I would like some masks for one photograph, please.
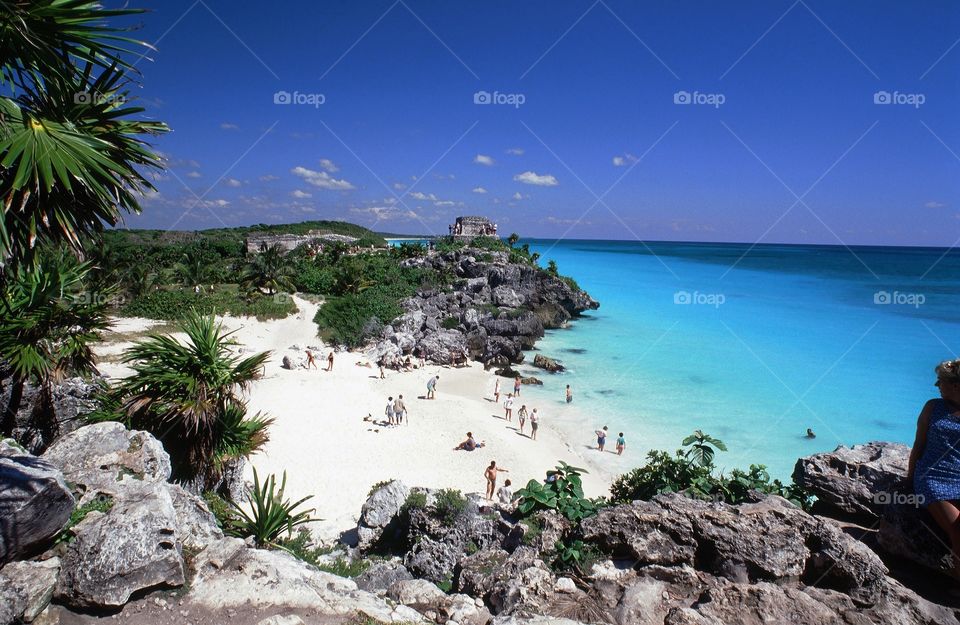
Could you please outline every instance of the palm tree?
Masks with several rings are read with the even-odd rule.
[[[34,0],[30,2],[0,2],[0,84],[9,85],[6,96],[0,97],[0,202],[4,207],[0,221],[0,259],[12,276],[21,263],[35,260],[37,245],[44,242],[65,243],[80,253],[84,236],[101,232],[105,223],[115,225],[124,212],[139,213],[139,196],[153,188],[146,176],[149,168],[161,168],[161,160],[148,146],[143,137],[168,131],[165,124],[138,118],[144,109],[128,105],[131,67],[125,57],[148,45],[119,35],[120,29],[109,27],[104,21],[143,12],[133,9],[107,10],[94,0]]]
[[[178,278],[185,286],[192,287],[199,286],[209,281],[211,273],[209,260],[197,249],[191,248],[182,254],[181,260],[176,266],[174,270]]]
[[[511,233],[507,239],[508,243],[511,248],[518,242],[520,237],[517,233]]]
[[[197,492],[205,490],[218,481],[228,463],[248,456],[260,449],[267,440],[267,427],[274,421],[261,415],[248,416],[242,394],[261,373],[270,352],[263,352],[242,359],[232,352],[237,343],[212,316],[204,317],[192,311],[178,329],[187,335],[183,344],[168,335],[153,335],[124,352],[123,362],[131,366],[135,373],[122,381],[116,389],[129,426],[149,431],[159,438],[171,457],[174,478]]]
[[[276,244],[262,250],[259,254],[250,259],[241,281],[241,287],[248,289],[261,291],[265,289],[271,295],[278,291],[295,291],[292,280],[293,270],[285,258],[281,247]]]
[[[358,294],[375,285],[375,283],[364,275],[365,263],[355,257],[343,261],[338,265],[335,271],[335,277],[334,292],[339,295],[350,294]]]
[[[91,263],[81,263],[65,252],[46,252],[39,257],[37,267],[21,265],[8,282],[0,307],[0,359],[8,364],[11,374],[11,393],[2,418],[0,429],[5,436],[12,436],[25,383],[30,382],[40,389],[40,409],[34,413],[35,424],[47,442],[57,431],[57,422],[52,403],[52,387],[69,375],[87,375],[96,373],[95,359],[90,346],[109,325],[105,313],[112,291],[107,289],[92,293],[86,289],[87,277],[91,270]]]

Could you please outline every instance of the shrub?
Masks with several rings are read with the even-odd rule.
[[[395,479],[389,479],[387,480],[383,480],[373,484],[368,492],[368,498],[374,494],[378,490],[395,482]]]
[[[467,500],[459,490],[451,489],[442,489],[437,493],[434,507],[437,517],[446,524],[450,525],[465,511],[467,504]]]
[[[301,526],[294,536],[283,538],[277,541],[280,548],[297,558],[314,566],[320,568],[321,557],[330,554],[333,548],[319,546],[315,545],[309,530]]]
[[[332,340],[339,344],[349,347],[359,347],[370,337],[367,333],[373,327],[391,322],[403,312],[396,298],[391,296],[382,287],[378,286],[366,290],[358,294],[350,294],[329,299],[317,310],[314,320],[321,330],[326,330]],[[376,323],[370,325],[371,320]]]
[[[193,309],[203,314],[227,314],[235,316],[254,316],[261,320],[285,317],[297,311],[296,305],[292,298],[284,294],[272,296],[262,295],[241,296],[233,286],[220,285],[213,293],[203,290],[199,293],[194,293],[192,289],[181,289],[153,291],[132,299],[119,310],[121,315],[161,320],[181,320]]]
[[[576,522],[594,515],[598,510],[597,503],[584,497],[581,476],[587,472],[583,469],[571,466],[561,461],[557,468],[547,473],[552,479],[542,484],[536,480],[530,480],[527,485],[516,492],[519,498],[518,511],[522,516],[528,516],[540,510],[555,510],[571,521]]]
[[[55,543],[71,542],[75,537],[73,528],[81,522],[89,513],[94,512],[108,513],[114,504],[114,500],[112,496],[100,493],[88,503],[74,508],[70,516],[66,525],[57,536]]]
[[[293,530],[302,525],[319,520],[310,516],[314,509],[299,511],[295,510],[313,496],[307,496],[295,502],[283,498],[286,484],[286,473],[285,471],[278,491],[276,487],[275,475],[270,475],[261,487],[256,469],[254,469],[254,485],[250,495],[251,510],[249,514],[238,504],[231,502],[233,517],[228,525],[227,534],[241,538],[252,537],[257,545],[261,547],[271,546],[282,547],[276,540],[285,529],[289,537]]]
[[[414,491],[409,493],[404,503],[401,507],[401,513],[405,515],[409,515],[410,511],[425,508],[427,504],[427,496],[425,493],[418,491]]]
[[[214,491],[206,491],[201,495],[217,522],[221,529],[228,527],[229,523],[233,518],[230,503]]]
[[[443,319],[440,324],[442,328],[450,330],[455,329],[459,326],[459,318],[451,316]]]

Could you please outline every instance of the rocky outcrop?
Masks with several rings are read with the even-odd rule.
[[[32,623],[49,604],[52,598],[60,565],[59,559],[53,558],[39,562],[13,562],[0,569],[0,623],[4,624],[21,622]]]
[[[41,400],[42,396],[39,388],[29,383],[25,383],[16,416],[13,436],[27,451],[36,454],[47,448],[57,437],[62,436],[84,425],[81,417],[95,410],[98,405],[97,396],[102,386],[102,378],[96,377],[88,380],[79,377],[65,379],[52,387],[49,407],[44,408]],[[0,384],[0,406],[8,406],[13,385],[10,379],[1,379]]]
[[[15,559],[24,557],[47,543],[63,529],[75,506],[75,501],[62,473],[49,463],[5,442],[0,442],[0,565]]]
[[[369,349],[368,356],[375,360],[422,352],[428,361],[449,365],[464,355],[491,365],[518,363],[523,359],[522,349],[531,349],[547,328],[561,327],[584,311],[598,308],[599,304],[568,281],[529,264],[510,263],[508,253],[469,248],[404,260],[406,266],[431,268],[455,277],[450,291],[424,290],[403,302],[405,312],[390,325],[383,328],[380,338]]]
[[[563,372],[566,368],[556,360],[545,356],[541,354],[537,354],[534,359],[533,366],[547,371],[551,373]]]
[[[845,515],[869,522],[881,516],[892,495],[903,491],[910,451],[906,445],[884,442],[871,442],[849,448],[841,445],[833,452],[817,454],[798,459],[793,474],[794,481],[817,497],[816,512],[829,515]]]
[[[401,482],[393,480],[374,489],[364,504],[362,508],[357,530],[358,544],[361,550],[369,550],[384,538],[384,532],[388,533],[384,542],[395,542],[398,538],[399,526],[399,513],[410,492],[410,488]]]

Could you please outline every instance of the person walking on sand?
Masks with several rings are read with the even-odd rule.
[[[567,403],[571,403],[573,398],[573,396],[571,388],[569,384],[567,385],[566,386],[566,401]]]
[[[518,416],[520,428],[520,434],[523,435],[525,423],[528,415],[526,405],[523,405],[522,404],[518,412]]]
[[[379,375],[380,379],[385,379],[384,364],[384,358],[382,358],[378,361]]]
[[[328,365],[326,369],[328,372],[333,370],[334,360],[334,352],[331,350],[328,355],[327,359]]]
[[[388,401],[385,408],[385,415],[387,418],[388,424],[392,426],[395,424],[395,418],[393,396],[388,397]]]
[[[496,465],[496,461],[492,461],[485,471],[485,477],[487,481],[486,494],[486,500],[492,500],[496,489],[497,476],[499,472],[510,472],[506,469],[498,468]]]
[[[439,378],[439,375],[436,375],[429,380],[427,384],[427,390],[426,399],[435,399],[435,394],[437,382]]]
[[[406,407],[402,395],[398,395],[398,397],[395,401],[393,406],[395,419],[398,425],[402,424],[405,416],[406,416]]]
[[[604,451],[605,443],[606,435],[607,437],[608,427],[604,425],[601,430],[596,430],[598,450],[602,452]]]
[[[514,384],[514,389],[513,393],[516,398],[520,395],[522,381],[519,374],[515,377]]]
[[[306,350],[307,362],[307,369],[309,370],[311,366],[316,369],[317,367],[313,353],[312,353],[310,349]]]
[[[512,422],[512,409],[514,400],[513,399],[513,395],[508,393],[508,395],[504,403],[505,415],[505,420]]]
[[[626,442],[625,443],[624,433],[620,432],[616,441],[616,449],[617,455],[622,455],[623,451],[624,451]]]
[[[495,381],[494,394],[494,399],[495,403],[499,403],[500,391],[500,381],[498,376]]]
[[[534,408],[530,416],[531,432],[530,437],[533,441],[537,439],[537,432],[539,424],[539,418],[536,407]]]

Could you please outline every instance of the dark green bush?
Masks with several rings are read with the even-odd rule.
[[[235,316],[254,316],[261,320],[285,317],[297,311],[296,305],[292,298],[284,294],[246,296],[238,293],[234,287],[221,285],[212,293],[205,290],[195,294],[192,289],[178,289],[153,291],[133,299],[121,308],[119,312],[124,316],[142,317],[160,320],[180,320],[193,309],[203,314],[227,314]]]
[[[434,507],[437,517],[448,525],[453,524],[456,519],[465,511],[467,504],[467,500],[459,490],[451,489],[443,489],[437,492]]]
[[[443,319],[440,324],[442,328],[447,329],[455,329],[459,326],[459,322],[458,318],[450,316]]]
[[[540,510],[555,510],[571,521],[576,522],[596,514],[599,508],[598,503],[585,497],[582,486],[581,475],[587,472],[583,469],[571,466],[563,462],[547,474],[555,479],[542,483],[532,479],[516,493],[519,499],[517,510],[521,516],[528,516]]]

